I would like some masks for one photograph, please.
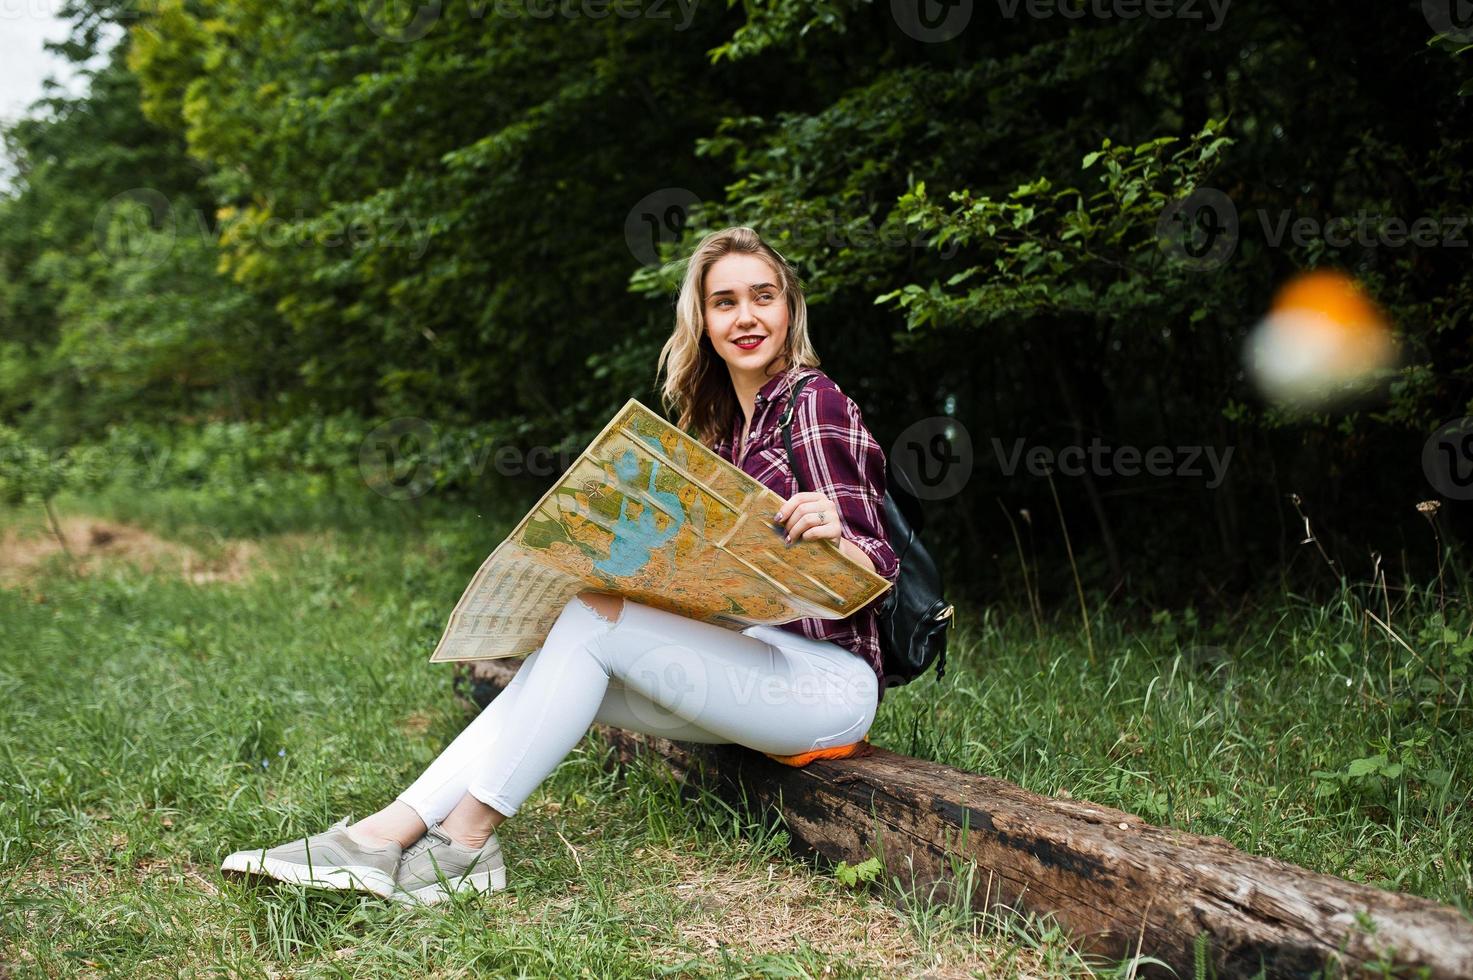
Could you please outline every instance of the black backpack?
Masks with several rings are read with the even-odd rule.
[[[907,684],[926,671],[934,660],[938,682],[944,675],[948,626],[954,626],[954,607],[942,598],[942,582],[938,568],[918,536],[924,522],[917,495],[903,471],[887,465],[887,489],[883,502],[889,541],[899,560],[898,577],[878,608],[883,670],[887,687]],[[792,414],[802,387],[814,376],[810,375],[795,382],[780,421],[787,458],[799,490],[803,490],[791,439]]]

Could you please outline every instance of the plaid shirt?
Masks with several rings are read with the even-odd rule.
[[[898,575],[899,562],[888,541],[883,513],[886,455],[864,425],[857,405],[817,368],[803,368],[791,376],[785,373],[769,379],[757,394],[744,454],[732,451],[740,439],[743,419],[739,411],[728,436],[716,441],[711,449],[787,500],[799,491],[790,469],[779,423],[792,381],[814,375],[801,392],[792,423],[792,442],[804,489],[821,492],[838,506],[842,536],[860,548],[871,560],[877,573],[893,583]],[[876,603],[870,604],[848,617],[836,620],[805,618],[783,624],[780,628],[841,646],[867,660],[880,680],[880,700],[885,692]]]

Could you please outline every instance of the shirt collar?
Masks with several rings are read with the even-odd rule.
[[[794,371],[785,371],[767,380],[757,394],[754,401],[754,417],[766,405],[779,400],[796,380],[815,371],[811,368],[805,367]],[[741,416],[739,411],[733,419],[733,428],[729,435],[717,440],[712,447],[722,451],[730,446],[734,450],[737,443]]]
[[[765,405],[778,400],[797,378],[808,372],[809,368],[801,368],[796,371],[785,371],[769,379],[758,392],[755,399],[755,409],[759,409]]]

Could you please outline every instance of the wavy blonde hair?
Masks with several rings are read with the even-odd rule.
[[[767,366],[783,362],[791,373],[821,363],[809,340],[806,304],[802,284],[792,267],[750,227],[734,226],[707,234],[690,255],[677,301],[674,330],[660,352],[656,374],[666,373],[661,392],[667,413],[676,418],[678,426],[708,446],[727,434],[740,409],[725,363],[716,353],[708,337],[704,312],[704,287],[707,272],[716,261],[729,254],[751,254],[765,261],[777,275],[787,306],[789,321],[786,344]]]

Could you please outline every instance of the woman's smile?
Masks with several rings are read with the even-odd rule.
[[[749,351],[754,350],[763,343],[766,337],[758,335],[745,335],[735,339],[733,343],[744,351]]]

